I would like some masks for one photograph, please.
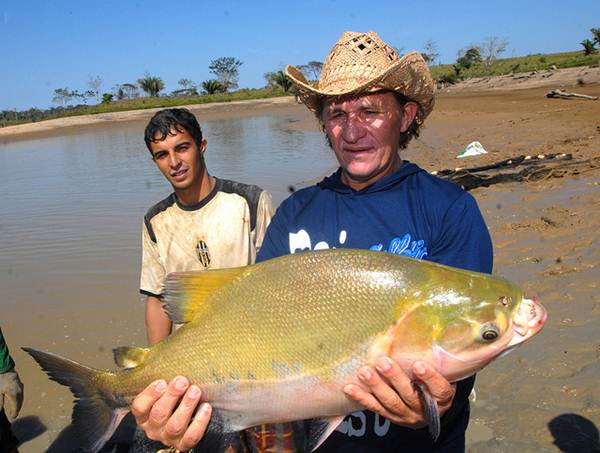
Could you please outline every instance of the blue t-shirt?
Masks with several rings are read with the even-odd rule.
[[[468,270],[491,273],[493,256],[491,240],[485,223],[473,197],[455,185],[431,175],[416,165],[405,161],[400,169],[360,191],[356,191],[342,183],[340,170],[318,184],[296,192],[283,202],[273,217],[257,257],[257,262],[300,251],[333,248],[352,248],[377,250],[420,258]],[[459,382],[452,407],[442,418],[442,430],[437,442],[433,442],[426,428],[415,430],[397,425],[369,411],[356,412],[348,417],[317,451],[322,452],[441,451],[464,451],[464,437],[469,415],[468,397],[474,382],[473,377]]]

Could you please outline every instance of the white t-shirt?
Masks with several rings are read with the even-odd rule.
[[[216,178],[216,184],[210,194],[196,206],[185,206],[178,203],[174,193],[151,208],[144,217],[142,240],[143,244],[140,290],[142,294],[160,297],[162,293],[166,275],[171,272],[227,268],[249,265],[254,262],[273,212],[270,195],[257,186]]]

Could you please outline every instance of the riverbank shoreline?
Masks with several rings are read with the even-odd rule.
[[[472,78],[438,89],[436,96],[442,99],[447,96],[460,96],[490,93],[508,93],[548,87],[559,88],[577,87],[577,91],[586,94],[590,91],[589,87],[600,84],[600,67],[584,66],[557,70],[536,71],[531,73],[521,73],[499,76]],[[54,134],[63,129],[77,128],[124,121],[148,121],[154,113],[164,108],[152,108],[150,109],[134,110],[57,118],[38,122],[22,124],[0,128],[0,143],[37,138]],[[293,96],[285,96],[271,98],[225,102],[183,105],[179,108],[186,108],[197,114],[200,120],[205,119],[210,120],[229,117],[240,117],[278,111],[284,112],[293,109],[299,105]]]
[[[65,129],[86,127],[121,122],[147,121],[157,112],[164,108],[152,108],[148,109],[134,110],[57,118],[38,122],[22,124],[0,128],[0,141],[5,143],[10,141],[34,139],[59,133]],[[276,110],[284,111],[298,104],[292,96],[227,102],[184,105],[176,108],[187,108],[197,115],[200,121],[204,118],[213,119],[249,116]]]

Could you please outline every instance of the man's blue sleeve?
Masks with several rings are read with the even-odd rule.
[[[442,264],[478,272],[491,273],[493,264],[493,249],[491,239],[487,227],[475,200],[470,194],[464,193],[448,209],[443,219],[444,227],[441,234],[430,251],[427,259]]]
[[[256,262],[261,262],[276,257],[285,255],[290,253],[289,246],[289,231],[287,227],[286,215],[284,213],[284,205],[282,204],[276,211],[268,227],[261,247],[257,255]]]

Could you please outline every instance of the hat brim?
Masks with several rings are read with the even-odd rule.
[[[285,69],[286,74],[297,90],[299,98],[312,113],[318,114],[324,98],[388,90],[397,92],[419,104],[419,111],[415,119],[420,125],[430,113],[434,104],[434,84],[426,63],[419,52],[410,52],[395,62],[383,73],[365,82],[347,88],[326,90],[321,90],[312,86],[306,79],[301,71],[292,65],[288,65]]]

